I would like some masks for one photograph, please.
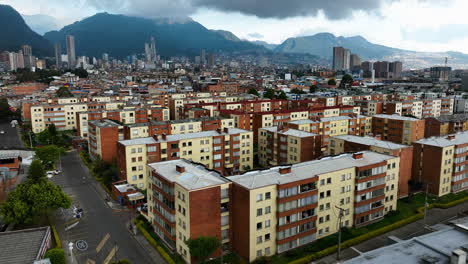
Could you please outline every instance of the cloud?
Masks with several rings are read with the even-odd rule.
[[[183,15],[190,15],[202,8],[209,8],[225,12],[237,12],[248,15],[253,15],[262,18],[285,18],[303,16],[315,16],[322,12],[328,18],[334,20],[347,18],[355,11],[371,12],[379,9],[384,1],[395,1],[393,0],[330,0],[326,1],[318,0],[291,0],[287,1],[281,0],[86,0],[86,3],[92,6],[98,10],[107,10],[111,12],[149,17]],[[423,0],[426,1],[435,1],[433,0]]]
[[[255,33],[251,33],[247,34],[248,37],[256,39],[263,39],[264,37],[263,35],[257,32],[253,32]]]

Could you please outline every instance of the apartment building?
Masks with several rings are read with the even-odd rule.
[[[100,158],[107,162],[112,162],[116,161],[117,157],[117,141],[124,140],[123,125],[114,121],[106,119],[97,120],[89,121],[89,126],[88,147],[90,155],[95,158]]]
[[[145,123],[140,123],[125,125],[124,128],[124,139],[130,139],[164,134],[169,135],[193,133],[227,128],[234,128],[235,124],[234,119],[221,117],[201,117],[203,118],[162,121],[152,121]]]
[[[321,143],[322,151],[326,152],[330,137],[340,135],[348,135],[346,134],[362,136],[371,134],[372,121],[371,117],[353,114],[349,114],[351,115],[317,118],[287,122],[286,126],[290,128],[304,131],[319,134],[321,137]]]
[[[152,107],[146,107],[142,108],[138,107],[127,107],[123,109],[114,109],[95,111],[80,112],[76,114],[76,118],[78,121],[76,127],[78,137],[79,136],[86,139],[88,136],[88,122],[95,120],[108,119],[113,120],[126,125],[132,124],[145,123],[152,120],[155,121],[169,121],[169,109],[165,107],[154,106]]]
[[[120,180],[127,180],[128,184],[133,184],[142,189],[146,189],[146,164],[169,160],[185,159],[205,165],[207,168],[216,170],[225,175],[230,175],[253,168],[253,132],[235,128],[226,128],[213,131],[206,131],[194,133],[174,135],[156,135],[149,137],[118,141],[117,148],[117,163],[119,170],[119,176]]]
[[[338,219],[341,210],[343,214],[341,225],[347,227],[365,225],[382,219],[385,214],[397,209],[397,198],[399,171],[399,158],[374,152],[365,151],[361,153],[348,154],[295,164],[291,166],[282,166],[260,171],[252,171],[228,178],[232,183],[231,213],[232,217],[232,250],[250,262],[259,257],[282,253],[294,248],[299,247],[337,232],[339,224]]]
[[[374,100],[370,101],[366,100],[358,100],[360,101],[355,101],[355,105],[360,107],[361,111],[360,113],[363,115],[368,116],[370,116],[383,113],[384,102],[380,101],[376,101]]]
[[[468,114],[456,114],[452,115],[443,115],[436,118],[425,118],[425,137],[440,136],[466,131],[468,130]]]
[[[465,190],[468,188],[468,168],[467,164],[468,156],[468,132],[448,135],[447,136],[427,138],[416,141],[413,145],[414,149],[413,162],[413,179],[418,182],[428,185],[429,192],[435,195],[440,196]]]
[[[412,174],[413,148],[412,146],[402,145],[387,141],[382,141],[380,137],[371,137],[365,136],[365,137],[350,135],[342,135],[340,136],[334,136],[330,138],[329,151],[327,152],[331,155],[338,155],[344,153],[356,152],[368,150],[388,155],[399,157],[399,171],[398,194],[398,198],[407,197],[410,191],[409,184]]]
[[[372,133],[375,135],[381,135],[383,140],[409,145],[413,142],[418,140],[424,138],[425,124],[425,120],[402,116],[396,115],[389,115],[381,114],[372,116]]]
[[[155,232],[168,247],[176,251],[188,263],[194,262],[185,241],[190,238],[194,239],[202,236],[215,237],[221,241],[223,251],[228,250],[231,243],[232,223],[230,182],[218,173],[207,169],[203,166],[181,159],[148,164],[148,216]],[[221,255],[221,249],[217,249],[211,257],[217,257]]]
[[[261,128],[281,125],[293,121],[324,117],[336,117],[354,114],[358,114],[360,110],[359,107],[349,106],[341,106],[337,107],[326,107],[307,109],[296,109],[276,111],[258,112],[249,112],[233,110],[220,110],[219,112],[220,116],[232,118],[235,120],[235,126],[239,128],[253,131],[255,136],[255,141],[258,141],[258,130]]]
[[[289,128],[282,126],[262,128],[259,129],[258,156],[260,165],[264,167],[298,163],[315,159],[321,157],[321,137],[317,134]]]

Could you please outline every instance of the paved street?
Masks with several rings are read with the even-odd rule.
[[[0,122],[0,132],[2,129],[5,133],[4,134],[0,134],[0,149],[9,148],[22,148],[24,147],[22,142],[19,136],[18,129],[16,128],[11,127],[11,125],[9,121],[4,121]]]
[[[362,252],[366,252],[389,244],[388,236],[394,236],[403,240],[409,239],[413,237],[422,235],[431,232],[424,227],[424,220],[418,220],[418,221],[369,240],[359,244],[351,248],[344,249],[341,254],[341,259],[346,260],[360,255],[357,251]],[[441,209],[435,208],[428,211],[427,225],[432,226],[441,223],[446,223],[449,221],[461,216],[462,213],[468,211],[468,202],[465,202],[454,207],[446,209]],[[337,263],[336,258],[336,253],[311,263],[322,264],[332,264]]]
[[[144,264],[148,263],[165,263],[158,255],[153,252],[149,252],[137,242],[133,236],[128,230],[127,225],[131,218],[129,211],[114,210],[109,207],[104,199],[105,193],[90,176],[87,169],[82,163],[78,154],[74,151],[62,156],[62,163],[63,173],[53,178],[52,181],[61,186],[65,192],[73,199],[73,203],[76,207],[84,209],[84,216],[76,226],[66,232],[64,228],[65,223],[70,216],[59,213],[56,218],[58,231],[62,240],[62,246],[66,249],[68,248],[67,244],[71,241],[75,243],[75,248],[74,253],[78,262],[87,264],[98,263],[107,263],[112,260],[117,259],[127,259],[134,263]],[[76,249],[76,242],[81,240],[86,242],[80,242],[78,246],[88,247],[81,251]]]

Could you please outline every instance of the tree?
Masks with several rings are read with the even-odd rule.
[[[47,251],[44,257],[45,258],[49,258],[52,264],[64,264],[66,263],[65,258],[65,254],[63,249],[59,248],[52,248]]]
[[[259,97],[260,96],[258,92],[255,88],[251,88],[248,92],[248,94],[250,94],[255,95]]]
[[[217,249],[221,246],[221,244],[218,238],[214,237],[202,237],[204,236],[195,239],[189,238],[185,243],[187,244],[191,256],[200,261],[203,262]]]
[[[47,169],[53,168],[53,165],[58,161],[59,157],[65,153],[64,149],[55,145],[47,145],[49,146],[44,146],[36,149],[35,156],[42,162],[43,166]]]
[[[55,124],[52,124],[48,126],[47,129],[48,132],[51,137],[54,138],[56,137],[58,133],[57,134],[57,130]]]
[[[37,219],[43,216],[50,210],[54,211],[59,208],[69,208],[71,205],[71,199],[56,185],[49,181],[42,181],[38,183],[26,182],[18,185],[16,189],[9,194],[5,203],[0,206],[0,214],[6,223],[27,224],[31,224]]]
[[[8,105],[8,100],[5,98],[0,98],[0,119],[8,119],[13,113],[10,108],[9,103]]]
[[[304,91],[297,88],[295,88],[291,90],[291,93],[298,94],[304,94],[307,92],[304,92]]]
[[[73,97],[73,95],[70,91],[68,87],[62,86],[64,87],[60,87],[56,92],[57,97],[61,98],[64,97]]]
[[[315,93],[316,92],[318,88],[317,85],[311,85],[310,88],[309,92],[311,93]]]
[[[281,99],[285,100],[288,99],[288,98],[284,91],[282,89],[276,97],[277,99]]]
[[[339,87],[340,89],[344,89],[348,87],[349,86],[351,86],[354,81],[351,75],[347,74],[346,74],[342,77]]]
[[[333,79],[329,79],[328,81],[328,85],[336,85],[336,80],[332,78]]]
[[[263,95],[264,99],[265,98],[273,99],[275,97],[275,93],[273,89],[266,89]]]
[[[36,159],[37,160],[33,160],[30,166],[28,171],[28,175],[27,179],[32,183],[38,183],[43,181],[46,180],[45,172],[43,167],[41,161]]]

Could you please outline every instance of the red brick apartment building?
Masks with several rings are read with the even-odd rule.
[[[148,164],[150,175],[148,193],[148,216],[154,228],[155,232],[160,238],[162,242],[182,256],[187,263],[197,263],[191,256],[185,241],[190,238],[194,239],[202,236],[217,237],[223,246],[214,252],[211,257],[217,257],[221,256],[221,251],[231,250],[232,224],[230,181],[215,172],[208,170],[203,166],[191,163],[185,160],[173,160]]]
[[[425,125],[425,120],[402,116],[396,115],[389,115],[381,114],[372,116],[372,133],[375,135],[381,135],[383,140],[409,145],[414,142],[424,137]]]
[[[10,90],[13,96],[14,95],[16,96],[21,95],[31,95],[35,92],[42,91],[46,89],[47,87],[47,85],[40,83],[21,83],[23,84],[14,85],[10,86]]]
[[[409,182],[411,179],[412,173],[413,151],[413,146],[402,145],[387,141],[382,141],[380,137],[366,137],[350,135],[342,135],[340,136],[335,136],[330,138],[329,151],[329,155],[338,155],[344,153],[356,152],[368,150],[388,155],[396,156],[400,158],[399,169],[398,195],[399,199],[408,196],[410,190],[409,187]]]
[[[468,130],[468,114],[455,114],[453,115],[443,115],[439,117],[431,117],[425,119],[425,137],[440,136],[466,131]]]
[[[440,196],[466,190],[468,186],[468,132],[461,132],[463,133],[454,134],[438,137],[427,138],[416,141],[413,145],[414,149],[413,164],[413,179],[418,182],[428,185],[429,192],[435,195]]]

